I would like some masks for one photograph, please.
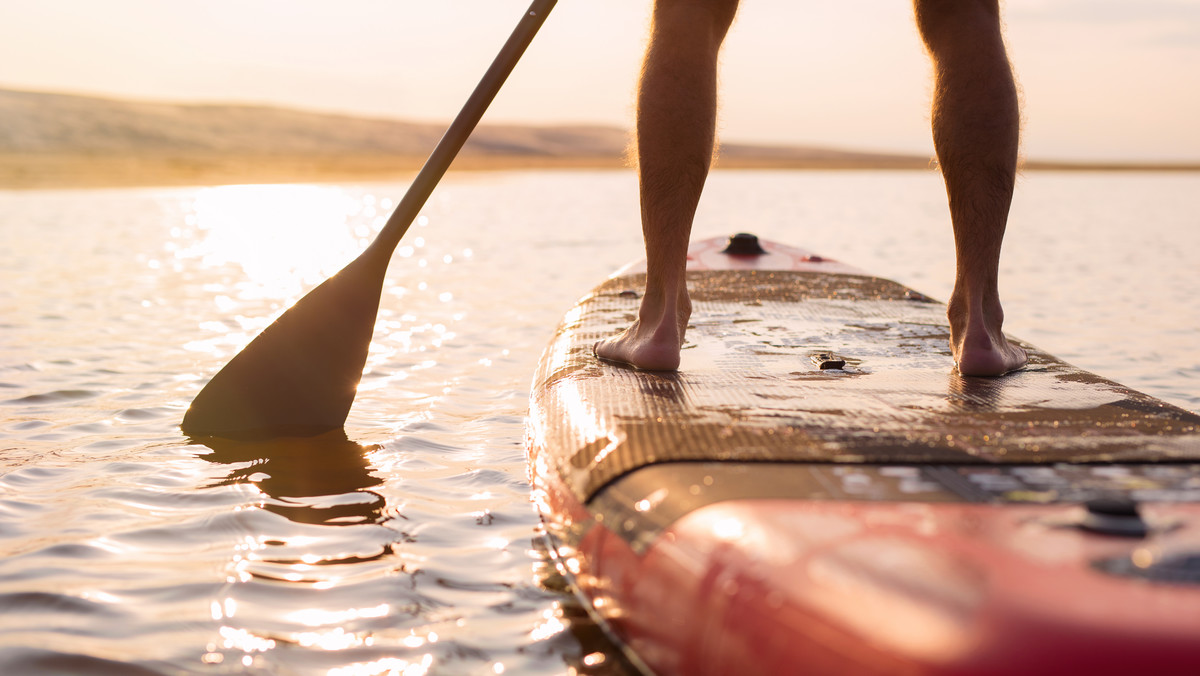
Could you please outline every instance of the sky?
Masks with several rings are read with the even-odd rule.
[[[208,0],[41,0],[0,4],[0,87],[167,101],[257,103],[394,118],[446,122],[456,113],[529,4],[527,0]],[[1004,5],[1007,41],[1023,96],[1023,155],[1036,159],[1200,162],[1200,1],[1189,0],[1008,0]],[[906,1],[872,0],[838,3],[797,0],[745,0],[722,56],[721,136],[728,141],[815,145],[851,149],[931,153],[929,122],[930,71]],[[647,30],[651,0],[561,0],[487,115],[484,122],[632,124],[634,88]]]

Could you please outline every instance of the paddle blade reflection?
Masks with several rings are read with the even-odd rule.
[[[369,489],[383,483],[381,479],[373,475],[366,454],[375,448],[360,445],[348,439],[342,430],[311,437],[283,437],[257,441],[245,441],[216,438],[196,440],[212,450],[202,457],[210,462],[233,465],[227,477],[212,486],[248,483],[255,485],[265,494],[264,509],[299,523],[326,525],[354,525],[383,522],[386,503],[384,497]]]

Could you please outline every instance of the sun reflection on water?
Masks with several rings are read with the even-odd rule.
[[[562,614],[559,605],[555,603],[554,607],[545,610],[542,614],[542,621],[537,624],[530,632],[530,637],[535,641],[542,641],[558,635],[567,629],[566,625],[562,622]]]
[[[384,674],[403,676],[422,676],[428,673],[433,661],[433,655],[426,654],[418,661],[412,661],[390,657],[364,663],[358,663],[332,669],[328,671],[328,676],[378,676]]]
[[[236,649],[247,653],[267,651],[276,648],[276,642],[272,639],[262,638],[247,630],[227,626],[223,626],[218,630],[223,639],[223,646],[228,649]]]
[[[187,221],[195,230],[192,247],[176,250],[176,257],[199,258],[205,267],[240,266],[246,279],[238,283],[236,291],[226,288],[226,305],[230,294],[242,300],[266,298],[291,299],[338,271],[365,247],[385,221],[386,214],[380,211],[373,196],[354,197],[345,190],[337,187],[304,185],[237,185],[208,188],[199,191]]]
[[[345,610],[330,610],[319,608],[310,608],[286,614],[285,619],[312,627],[342,624],[361,618],[373,618],[386,617],[391,607],[388,603],[383,603],[376,606],[367,608],[353,608]]]

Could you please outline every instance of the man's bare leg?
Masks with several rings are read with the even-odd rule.
[[[677,370],[691,306],[686,285],[686,254],[693,219],[713,156],[717,100],[717,62],[720,46],[736,12],[737,0],[656,0],[650,38],[639,86],[637,100],[637,147],[642,223],[647,259],[647,284],[636,321],[621,334],[596,344],[597,356],[645,369]]]
[[[998,290],[998,270],[1001,247],[1014,188],[1019,139],[1019,100],[1003,41],[997,0],[915,0],[917,23],[933,62],[935,85],[932,120],[935,147],[947,189],[956,249],[956,278],[948,309],[951,332],[951,349],[959,371],[965,375],[1000,375],[1025,365],[1026,352],[1007,341],[1002,332],[1003,315]]]

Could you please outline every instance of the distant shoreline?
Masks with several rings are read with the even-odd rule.
[[[0,154],[0,189],[45,189],[186,186],[257,183],[332,183],[337,182],[406,180],[421,168],[426,157],[340,154],[283,156],[198,154],[194,155],[136,154],[110,155]],[[724,170],[761,169],[798,170],[933,170],[934,162],[913,157],[824,158],[808,159],[738,155],[721,157],[716,168]],[[492,171],[550,169],[574,170],[629,168],[622,156],[543,156],[537,155],[465,154],[456,159],[450,171]],[[1078,171],[1189,172],[1200,171],[1200,164],[1029,161],[1024,164],[1023,171]]]
[[[265,106],[230,104],[183,104],[0,89],[0,189],[43,189],[213,185],[255,183],[319,183],[408,180],[420,167],[445,130],[443,124],[350,116]],[[477,126],[449,170],[453,171],[627,169],[626,155],[631,142],[629,129],[594,124],[538,125],[495,124]],[[721,144],[718,169],[838,170],[933,170],[936,165],[927,153],[905,154],[824,147],[739,143],[727,140]],[[1200,171],[1200,162],[1187,164],[1029,161],[1024,170],[1115,171]]]
[[[244,156],[224,155],[176,156],[134,155],[112,156],[28,155],[0,154],[0,189],[34,189],[156,187],[264,183],[329,183],[351,181],[372,181],[407,180],[421,168],[425,157],[337,156]],[[624,164],[617,158],[539,158],[496,156],[475,157],[465,156],[456,160],[450,171],[475,171],[550,168],[572,169],[585,168],[620,168]]]

